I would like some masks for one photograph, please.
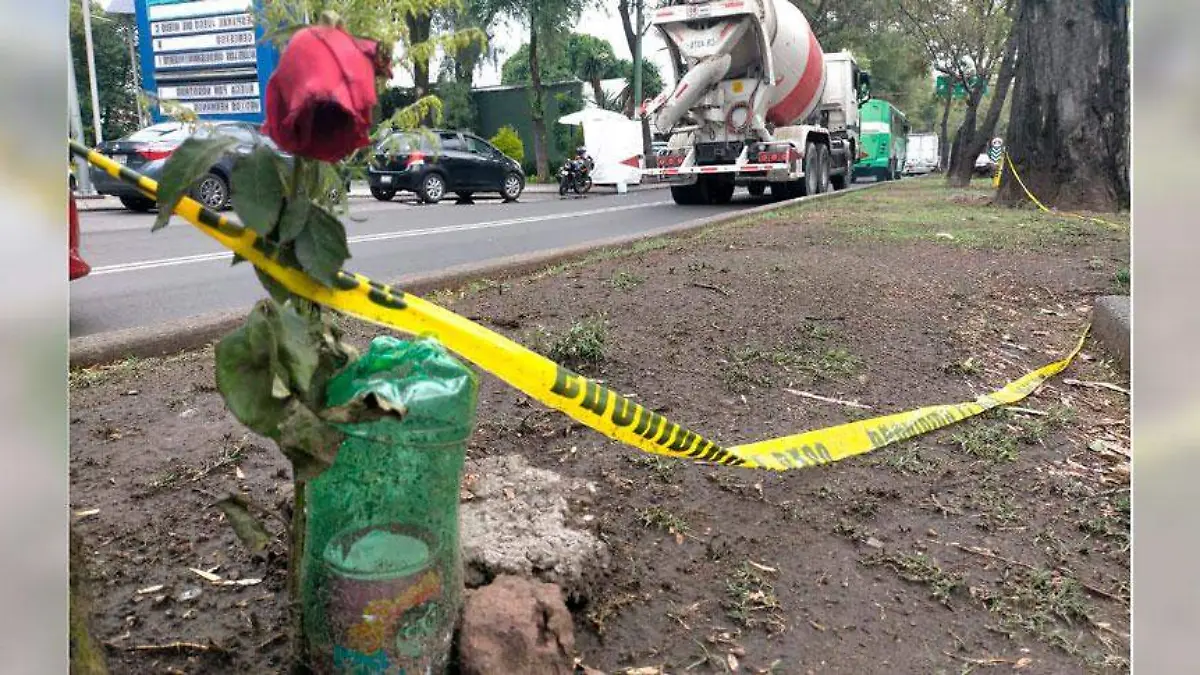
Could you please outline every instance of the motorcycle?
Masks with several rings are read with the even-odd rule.
[[[591,175],[591,159],[574,158],[569,160],[562,165],[559,172],[559,196],[565,196],[570,189],[581,196],[592,188],[593,183]]]

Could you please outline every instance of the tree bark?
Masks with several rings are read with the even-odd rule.
[[[535,16],[531,16],[531,26],[529,48],[529,61],[531,80],[531,119],[534,137],[533,142],[537,177],[544,182],[549,179],[549,165],[547,153],[547,135],[544,117],[544,95],[541,78],[538,50],[538,36]]]
[[[939,165],[942,171],[948,171],[949,167],[950,147],[948,129],[948,121],[950,112],[952,105],[952,92],[948,92],[940,124],[939,153]]]
[[[982,93],[974,92],[969,92],[964,120],[956,133],[952,146],[950,165],[947,174],[947,184],[952,187],[964,187],[970,184],[975,160],[979,153],[970,154],[976,132],[979,101]]]
[[[1074,0],[1022,0],[1016,24],[1019,58],[1006,144],[1012,161],[1028,189],[1046,205],[1062,209],[1114,211],[1130,208],[1129,141],[1130,89],[1129,12],[1127,0],[1095,0],[1083,4]],[[1023,190],[1007,169],[997,198],[1001,204],[1015,205],[1028,202]]]

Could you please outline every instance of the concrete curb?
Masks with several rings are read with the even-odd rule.
[[[388,283],[415,295],[426,295],[438,290],[461,287],[481,278],[504,279],[524,275],[550,265],[582,258],[596,250],[627,245],[646,239],[682,233],[795,205],[834,198],[879,185],[872,183],[840,191],[770,203],[747,209],[700,218],[635,234],[607,238],[573,246],[455,266],[430,274],[402,276]],[[69,366],[74,369],[110,363],[131,357],[145,358],[165,356],[207,346],[240,325],[249,310],[248,306],[245,310],[212,313],[150,326],[112,331],[70,339]]]
[[[1114,358],[1117,364],[1126,375],[1130,375],[1131,355],[1130,330],[1130,296],[1101,296],[1094,302],[1092,330],[1096,338]]]

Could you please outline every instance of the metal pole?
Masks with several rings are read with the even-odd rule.
[[[70,51],[70,44],[68,40],[68,73],[69,77],[68,86],[68,105],[70,120],[70,130],[72,137],[82,143],[84,142],[82,120],[72,55]],[[80,194],[89,195],[93,194],[89,167],[85,159],[76,156],[75,161],[76,168],[75,172],[78,190]]]
[[[643,99],[642,69],[643,11],[644,0],[636,0],[636,24],[635,29],[636,37],[633,47],[633,93],[634,115],[635,119],[640,119],[641,115],[639,110]]]
[[[97,82],[91,24],[90,0],[82,0],[85,45],[90,85],[90,92],[95,143],[99,144],[103,141],[101,129]]]
[[[135,89],[139,95],[136,100],[138,117],[139,128],[143,128],[147,126],[144,107],[141,104],[141,81],[139,69],[139,65],[135,50],[135,30],[131,28],[127,33],[127,41],[130,59],[131,73]]]

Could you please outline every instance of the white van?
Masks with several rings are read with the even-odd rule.
[[[918,133],[909,135],[907,139],[907,158],[902,172],[906,175],[916,175],[934,172],[940,170],[940,153],[939,138],[936,133]]]

